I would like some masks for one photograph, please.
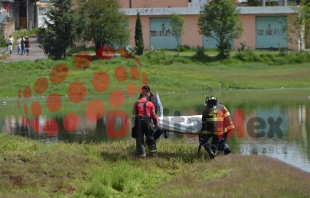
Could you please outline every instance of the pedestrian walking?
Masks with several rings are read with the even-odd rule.
[[[29,52],[31,48],[30,47],[30,41],[27,35],[25,38],[25,43],[24,41],[25,46],[25,50],[28,57],[29,53]]]
[[[7,40],[8,49],[7,49],[10,54],[12,54],[13,45],[14,41],[14,39],[11,34],[10,36],[9,34],[9,38]]]
[[[21,39],[18,35],[17,37],[16,44],[17,50],[17,54],[20,54],[21,52]]]
[[[21,38],[21,51],[20,55],[24,55],[25,53],[25,39],[23,35]]]

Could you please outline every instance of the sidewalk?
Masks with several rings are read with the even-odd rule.
[[[33,61],[40,59],[46,58],[48,57],[44,55],[43,50],[39,48],[39,44],[37,42],[37,37],[35,36],[29,36],[30,42],[30,48],[31,48],[28,56],[26,55],[18,55],[17,52],[17,48],[15,47],[12,52],[12,53],[9,58],[4,60],[0,59],[0,62],[7,63],[7,62],[26,61],[26,60]],[[6,52],[7,54],[7,49],[6,47],[4,48],[0,48],[0,52]],[[14,38],[15,40],[16,42],[16,38]]]

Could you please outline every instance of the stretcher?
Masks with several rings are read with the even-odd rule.
[[[202,115],[194,115],[192,116],[178,116],[162,117],[158,117],[158,129],[163,131],[170,132],[186,134],[199,135],[199,142],[198,153],[200,152],[201,148],[201,143],[200,139],[202,124]]]
[[[174,116],[162,117],[158,117],[158,129],[163,131],[179,133],[187,134],[200,135],[201,135],[200,130],[201,132],[202,122],[202,115],[195,115],[191,116]]]

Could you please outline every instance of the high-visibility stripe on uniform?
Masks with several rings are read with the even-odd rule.
[[[207,122],[212,121],[223,121],[225,119],[221,118],[207,118],[206,120]]]
[[[154,153],[158,151],[155,149],[152,150],[149,150],[150,153]]]
[[[207,134],[214,135],[214,134],[218,135],[222,135],[226,132],[224,131],[213,132],[211,131],[203,130],[202,129],[201,134]]]
[[[227,112],[224,114],[224,117],[228,117],[230,114],[231,113]]]
[[[141,154],[136,156],[144,158],[146,157],[146,154]]]
[[[228,131],[235,128],[233,124],[232,126],[230,126],[226,127],[227,132]]]

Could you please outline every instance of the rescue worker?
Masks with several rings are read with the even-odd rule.
[[[155,108],[152,102],[147,101],[147,94],[143,92],[142,92],[138,101],[134,104],[135,116],[135,130],[137,130],[136,144],[136,148],[137,154],[140,157],[146,157],[146,153],[144,145],[144,136],[145,136],[149,151],[150,156],[153,157],[157,156],[156,142],[153,136],[153,131],[151,128],[151,124],[152,126],[151,120],[153,120],[154,125],[157,126],[157,117],[155,112]]]
[[[229,154],[231,151],[226,143],[227,133],[234,129],[234,125],[231,118],[230,113],[224,105],[220,104],[217,98],[213,96],[207,96],[205,100],[205,104],[206,108],[202,116],[202,126],[201,133],[203,134],[200,138],[200,143],[205,149],[209,154],[210,158],[213,159],[216,154],[222,154],[225,152],[225,154]],[[212,139],[211,146],[208,142],[211,137]],[[217,149],[217,153],[216,152]]]
[[[159,98],[158,93],[155,95],[151,92],[151,90],[149,86],[143,86],[142,88],[142,92],[146,93],[147,97],[147,100],[153,103],[153,104],[155,108],[155,112],[157,116],[158,112],[159,110],[160,116],[163,116],[163,108],[161,102]]]
[[[153,103],[153,104],[155,108],[155,112],[157,116],[159,112],[159,114],[162,118],[163,116],[163,107],[158,94],[157,92],[155,96],[151,91],[151,90],[149,86],[143,86],[141,91],[147,94],[147,100]],[[154,137],[156,141],[164,132],[165,131],[159,130],[159,129],[154,132]],[[165,132],[165,136],[167,139],[167,136]]]

